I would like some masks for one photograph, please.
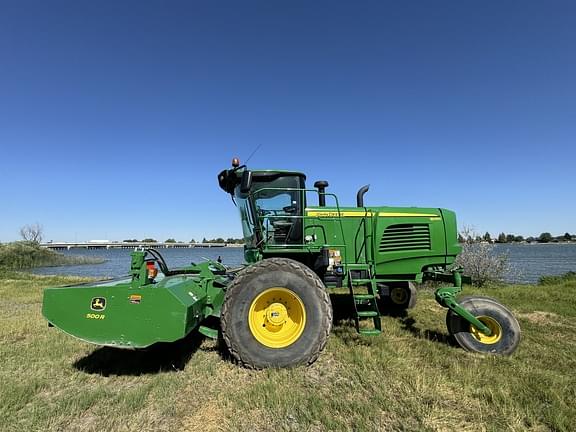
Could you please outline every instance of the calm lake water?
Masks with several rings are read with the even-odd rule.
[[[499,244],[495,245],[495,249],[496,253],[507,253],[512,266],[516,275],[508,277],[508,282],[532,283],[537,282],[539,277],[547,275],[558,275],[563,274],[569,271],[576,271],[576,243],[553,244],[519,244],[515,245]]]
[[[530,283],[536,282],[541,275],[556,275],[571,271],[576,271],[576,243],[570,244],[545,244],[495,245],[495,253],[507,253],[511,264],[514,268],[514,276],[510,275],[507,279],[511,282]],[[33,270],[38,274],[60,274],[96,277],[101,278],[127,275],[129,270],[131,249],[97,249],[93,250],[73,249],[61,252],[67,255],[81,255],[101,258],[106,260],[103,264],[41,268]],[[169,267],[180,267],[195,262],[200,262],[206,259],[216,259],[221,256],[224,264],[228,266],[237,266],[243,262],[243,248],[195,248],[191,249],[163,249],[159,251],[165,258]]]

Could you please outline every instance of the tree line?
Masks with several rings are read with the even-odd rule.
[[[501,232],[497,237],[493,238],[491,236],[487,231],[483,236],[476,235],[465,229],[463,232],[459,233],[458,239],[460,243],[482,242],[495,243],[517,243],[521,242],[536,243],[565,242],[576,241],[576,235],[573,235],[567,232],[563,235],[557,236],[553,236],[548,232],[544,232],[536,237],[530,236],[525,238],[521,235],[508,234]]]

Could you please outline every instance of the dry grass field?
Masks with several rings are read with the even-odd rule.
[[[331,298],[336,305],[335,326],[326,350],[313,366],[282,370],[252,371],[236,366],[219,350],[216,342],[194,335],[176,344],[158,346],[145,351],[124,351],[85,344],[47,326],[40,313],[43,287],[78,282],[77,278],[46,277],[9,273],[0,282],[0,431],[390,431],[441,431],[445,430],[504,431],[570,431],[576,428],[576,279],[569,279],[545,286],[505,286],[486,288],[481,294],[498,298],[518,315],[523,332],[522,344],[514,356],[507,358],[470,354],[452,344],[444,325],[445,312],[433,300],[432,291],[421,290],[417,307],[402,317],[383,316],[383,334],[377,337],[357,336],[349,319],[344,296],[336,293]],[[466,295],[476,291],[466,288]]]

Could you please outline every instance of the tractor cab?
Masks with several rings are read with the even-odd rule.
[[[237,166],[232,169],[223,171],[218,175],[220,187],[232,196],[240,212],[243,234],[248,249],[260,249],[266,246],[285,246],[301,244],[303,236],[302,222],[305,205],[305,175],[299,172],[262,170],[249,170],[244,166]]]

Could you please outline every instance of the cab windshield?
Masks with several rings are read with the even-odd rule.
[[[270,174],[271,175],[256,175],[250,189],[251,193],[247,196],[236,195],[241,217],[244,237],[247,245],[257,246],[255,235],[255,231],[259,231],[261,235],[257,242],[262,242],[269,245],[275,245],[300,243],[302,238],[302,225],[301,220],[302,212],[303,180],[302,176]]]

